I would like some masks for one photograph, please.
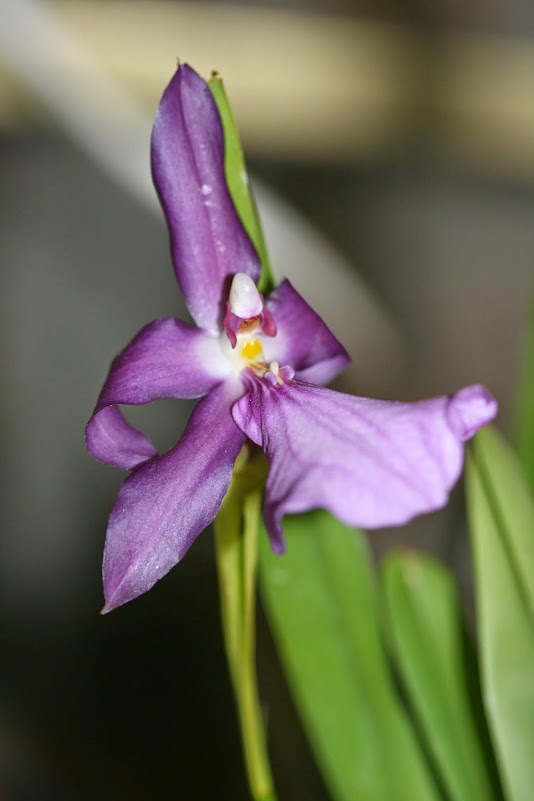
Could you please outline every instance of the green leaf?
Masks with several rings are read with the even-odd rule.
[[[254,196],[250,185],[243,152],[238,131],[222,80],[215,72],[208,83],[210,89],[217,105],[223,126],[225,142],[225,170],[228,187],[233,201],[239,216],[249,236],[255,247],[261,262],[261,274],[258,286],[261,292],[269,293],[275,286],[273,273]]]
[[[512,451],[496,431],[488,428],[478,433],[467,463],[467,498],[475,569],[483,691],[486,709],[498,765],[506,796],[509,801],[531,801],[534,784],[534,690],[533,560],[534,518],[532,501]]]
[[[524,470],[530,488],[534,491],[534,298],[533,300],[527,322],[527,327],[523,343],[519,385],[517,395],[515,414],[514,440],[519,458]]]
[[[522,470],[514,451],[502,436],[493,427],[486,427],[475,437],[474,460],[480,473],[486,492],[486,501],[490,506],[507,553],[509,565],[516,577],[518,589],[524,599],[532,622],[534,622],[534,497],[528,487]]]
[[[427,744],[451,799],[455,801],[488,801],[500,797],[494,791],[486,768],[482,742],[476,727],[476,714],[470,695],[470,678],[467,673],[467,657],[459,602],[453,578],[447,570],[433,559],[417,554],[404,553],[389,556],[382,566],[382,583],[390,635],[396,661],[411,704],[416,713]]]
[[[347,528],[323,510],[284,520],[288,549],[282,558],[271,553],[266,535],[260,538],[260,574],[262,594],[276,643],[301,717],[327,784],[336,801],[386,801],[435,801],[437,797],[433,784],[393,685],[379,633],[372,569],[364,537],[361,533]]]

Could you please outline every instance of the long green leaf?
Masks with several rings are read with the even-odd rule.
[[[487,427],[477,436],[475,450],[475,460],[481,474],[487,494],[487,499],[503,537],[503,542],[508,554],[511,569],[515,572],[519,588],[531,613],[531,618],[534,622],[534,498],[525,480],[523,471],[513,450],[495,428]]]
[[[411,704],[416,712],[428,746],[450,797],[455,801],[488,801],[500,797],[494,790],[486,767],[481,737],[477,731],[475,712],[470,696],[469,677],[466,672],[467,657],[465,650],[460,607],[453,579],[449,572],[433,559],[417,554],[403,553],[389,556],[382,565],[382,583],[390,635],[397,664]]]
[[[335,801],[435,801],[437,796],[426,766],[393,686],[379,634],[372,570],[363,535],[342,525],[325,512],[320,511],[284,520],[288,552],[281,558],[271,553],[266,536],[260,539],[260,573],[262,594],[272,629],[298,709],[325,779]]]
[[[515,413],[514,439],[520,461],[523,467],[530,488],[534,491],[534,298],[530,310],[523,345]]]
[[[509,801],[532,801],[534,785],[534,630],[532,604],[534,577],[532,571],[534,520],[531,501],[511,450],[494,430],[486,429],[477,434],[474,448],[468,459],[467,472],[468,507],[475,567],[483,691],[490,728],[506,796]]]
[[[269,257],[255,200],[250,185],[243,152],[238,131],[222,80],[215,72],[208,83],[216,103],[222,120],[225,142],[225,170],[229,191],[240,218],[247,232],[255,247],[260,259],[262,269],[258,286],[261,292],[269,292],[275,285],[272,268]]]

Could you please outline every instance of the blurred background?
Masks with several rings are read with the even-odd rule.
[[[482,381],[501,403],[500,426],[510,429],[523,330],[532,289],[534,248],[534,7],[529,0],[374,0],[291,0],[287,2],[176,2],[172,0],[0,0],[0,237],[3,340],[2,552],[0,573],[0,801],[48,800],[247,799],[247,793],[220,632],[211,532],[201,536],[183,562],[145,597],[102,619],[100,567],[106,520],[123,475],[93,462],[84,450],[83,431],[112,358],[144,324],[157,317],[186,314],[171,272],[166,229],[150,184],[148,157],[151,120],[178,58],[208,77],[213,69],[222,74],[241,130],[275,266],[311,300],[351,352],[353,363],[337,387],[360,394],[411,400]],[[294,712],[261,611],[258,653],[275,774],[281,799],[327,799]],[[470,609],[469,565],[460,486],[450,507],[405,529],[375,533],[371,540],[377,556],[393,544],[429,549],[454,566]],[[187,418],[188,404],[162,402],[135,415],[163,450],[174,442]]]

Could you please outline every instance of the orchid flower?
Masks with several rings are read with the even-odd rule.
[[[170,317],[148,324],[115,359],[86,430],[87,447],[93,456],[104,463],[132,471],[122,485],[109,520],[103,566],[106,611],[143,594],[179,562],[200,532],[214,520],[230,483],[236,458],[246,440],[263,449],[270,464],[265,487],[264,520],[274,551],[284,552],[282,517],[323,506],[348,525],[367,529],[402,524],[419,514],[442,508],[462,469],[464,442],[496,415],[497,403],[482,386],[469,386],[452,395],[414,403],[392,402],[349,396],[323,387],[347,365],[349,355],[327,326],[286,279],[265,299],[256,288],[261,271],[258,256],[235,210],[224,175],[224,130],[210,88],[189,66],[180,65],[162,97],[154,123],[151,148],[153,178],[167,220],[177,281],[196,327]],[[151,441],[127,422],[119,408],[122,403],[135,405],[168,398],[200,398],[177,445],[159,457]]]

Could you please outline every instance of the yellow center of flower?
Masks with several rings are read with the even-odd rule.
[[[252,360],[262,353],[262,346],[260,341],[256,337],[244,343],[241,348],[241,355],[247,360]]]

